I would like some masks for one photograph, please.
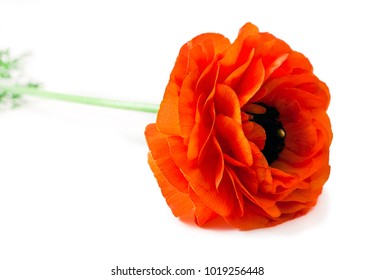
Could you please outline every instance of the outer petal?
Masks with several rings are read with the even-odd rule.
[[[240,73],[244,71],[252,60],[254,53],[253,49],[259,36],[258,28],[250,23],[244,25],[241,29],[237,38],[233,43],[227,50],[224,57],[220,61],[221,68],[221,72],[220,81],[226,81],[225,84],[229,84],[236,80],[235,76],[236,77],[240,77]]]
[[[280,66],[279,68],[275,69],[275,70],[270,77],[270,79],[272,79],[283,76],[293,75],[305,73],[312,73],[313,69],[312,65],[309,61],[304,55],[300,53],[295,51],[291,51],[288,56]]]
[[[156,178],[162,193],[167,203],[171,209],[173,214],[177,217],[183,216],[190,213],[193,209],[194,206],[188,194],[178,191],[166,178],[157,165],[152,157],[151,153],[149,153],[148,162]]]
[[[305,179],[305,183],[307,184],[308,188],[304,189],[297,189],[290,194],[282,200],[277,203],[277,204],[283,213],[291,213],[299,211],[303,209],[306,211],[313,207],[316,203],[318,198],[322,191],[322,188],[324,184],[328,179],[330,171],[330,167],[328,165],[324,164],[320,169],[311,176]]]
[[[200,226],[202,226],[210,220],[214,218],[217,214],[204,204],[202,200],[195,193],[191,188],[190,190],[190,196],[194,204],[194,215],[196,223]]]
[[[182,137],[188,140],[191,132],[194,128],[197,109],[198,96],[195,92],[196,85],[198,81],[200,74],[198,71],[194,71],[187,74],[182,84],[180,94],[178,101],[178,114],[179,124],[181,131]]]
[[[232,215],[225,217],[225,220],[230,224],[235,227],[243,230],[247,230],[266,227],[269,226],[269,218],[257,212],[254,207],[250,204],[246,204],[244,211],[244,215],[242,216]]]
[[[189,135],[188,150],[188,158],[193,159],[198,157],[200,152],[201,151],[211,135],[215,116],[213,100],[215,93],[217,74],[217,64],[213,63],[208,66],[205,71],[199,79],[197,84],[195,93],[198,97],[197,101],[195,105],[196,109],[195,117],[194,121],[195,121],[194,125]]]
[[[229,40],[220,34],[212,33],[205,33],[197,36],[190,41],[183,45],[181,48],[174,67],[171,73],[171,80],[176,82],[180,86],[185,76],[193,70],[193,65],[197,66],[197,64],[193,63],[195,59],[201,55],[201,59],[206,58],[206,64],[208,60],[212,60],[215,54],[222,53],[230,44]],[[195,47],[196,51],[192,51]],[[200,49],[200,55],[199,53],[198,49]]]
[[[226,216],[230,214],[232,210],[233,206],[233,201],[225,194],[220,194],[215,187],[215,182],[211,175],[207,177],[207,174],[202,174],[202,173],[196,161],[189,161],[187,158],[187,149],[185,145],[184,147],[183,140],[179,137],[169,137],[168,141],[173,159],[180,168],[186,178],[189,182],[191,187],[195,193],[199,196],[203,203],[215,212],[222,216]]]
[[[160,107],[157,117],[157,125],[159,130],[165,134],[172,135],[180,135],[181,133],[179,118],[178,108],[179,96],[180,87],[171,81],[167,87],[162,101]]]
[[[149,146],[152,158],[155,163],[160,171],[164,176],[167,181],[178,190],[181,192],[188,193],[188,182],[185,178],[181,172],[179,168],[172,159],[170,151],[167,140],[163,134],[159,132],[154,124],[149,124],[146,128],[145,134],[148,146]]]
[[[172,71],[169,84],[173,84],[177,85],[177,91],[173,85],[174,96],[175,98],[177,92],[178,100],[178,107],[175,106],[175,103],[169,102],[159,108],[162,109],[170,110],[169,105],[173,105],[172,110],[178,110],[179,116],[175,116],[175,111],[166,115],[165,120],[173,115],[174,119],[174,122],[179,121],[178,126],[182,126],[180,127],[183,138],[188,138],[195,124],[196,108],[199,95],[195,90],[199,79],[207,67],[222,53],[223,53],[230,44],[229,40],[222,35],[214,33],[206,33],[196,37],[184,45],[181,49],[174,68]],[[167,86],[167,91],[169,90]]]
[[[268,33],[261,33],[261,41],[256,47],[256,51],[255,56],[261,58],[263,64],[265,69],[265,80],[276,70],[279,68],[288,57],[291,50],[289,46],[283,41],[279,39]]]

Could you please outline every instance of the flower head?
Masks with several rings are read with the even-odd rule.
[[[330,172],[329,159],[329,149],[332,138],[330,121],[326,113],[330,100],[329,90],[326,85],[315,76],[309,60],[302,54],[292,50],[286,43],[268,33],[260,33],[256,26],[248,23],[242,27],[236,40],[232,43],[220,34],[209,33],[200,35],[183,45],[170,76],[155,124],[148,125],[145,134],[150,151],[149,163],[168,205],[176,217],[194,212],[197,225],[203,225],[209,220],[220,217],[236,228],[249,229],[273,226],[305,214],[315,205]]]

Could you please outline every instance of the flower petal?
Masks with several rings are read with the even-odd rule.
[[[224,217],[227,222],[233,226],[242,230],[247,230],[266,227],[269,226],[269,218],[265,216],[262,214],[260,214],[256,211],[254,206],[250,204],[246,204],[245,207],[244,211],[244,215],[240,216],[234,215],[229,215],[231,216]]]
[[[247,139],[252,142],[261,150],[264,148],[265,144],[266,137],[266,133],[262,126],[254,122],[247,122],[242,125],[244,133]]]
[[[259,207],[259,211],[265,213],[270,216],[276,218],[278,217],[282,214],[276,204],[276,201],[272,200],[272,198],[269,198],[265,196],[261,196],[259,195],[253,194],[238,180],[237,179],[236,184],[236,185],[246,198],[253,204]]]
[[[183,142],[183,139],[179,137],[169,137],[168,141],[173,159],[180,168],[182,172],[189,182],[191,187],[194,191],[200,198],[202,202],[219,215],[223,216],[227,216],[232,211],[233,203],[225,194],[218,192],[215,186],[214,176],[211,174],[203,174],[198,166],[197,161],[188,160],[187,155],[187,149]]]
[[[199,63],[195,63],[194,60],[198,60],[202,63],[204,59],[208,65],[216,54],[221,53],[230,45],[230,41],[221,34],[213,33],[206,33],[197,36],[190,41],[183,45],[181,48],[174,67],[171,73],[171,80],[175,81],[180,86],[186,75],[193,71],[196,71]],[[204,68],[204,65],[200,65]]]
[[[222,84],[218,84],[216,88],[215,101],[215,111],[216,115],[223,115],[229,117],[235,121],[239,123],[241,123],[241,110],[239,102],[235,91],[230,87],[226,85]]]
[[[291,51],[288,56],[280,66],[272,72],[271,76],[268,78],[272,79],[283,76],[294,75],[299,75],[305,73],[312,73],[313,69],[312,65],[309,61],[304,55],[300,53],[295,51]]]
[[[251,166],[253,162],[251,150],[250,145],[242,130],[242,125],[237,123],[232,119],[223,115],[219,115],[216,119],[215,128],[218,136],[218,140],[223,151],[225,153],[243,163],[246,165]]]
[[[283,41],[274,37],[274,36],[268,33],[263,33],[261,42],[257,45],[256,50],[255,56],[261,58],[265,71],[265,80],[267,80],[270,75],[281,66],[288,57],[290,52],[291,52],[291,48]]]
[[[209,65],[199,79],[196,89],[196,94],[198,94],[197,105],[196,104],[197,110],[195,117],[195,123],[190,135],[189,134],[188,153],[188,158],[191,159],[197,158],[199,156],[200,152],[206,144],[212,132],[215,117],[214,104],[213,100],[214,98],[217,78],[218,70],[217,63],[212,63],[214,64]]]
[[[198,165],[202,173],[205,174],[209,181],[214,183],[214,185],[217,189],[223,177],[224,169],[224,160],[222,151],[220,146],[216,138],[210,137],[206,144],[203,148],[200,154],[198,161]]]
[[[170,81],[167,87],[157,115],[157,125],[159,130],[165,134],[172,135],[181,135],[179,116],[178,109],[179,95],[178,97],[180,88],[174,82]]]
[[[178,102],[179,124],[181,132],[182,137],[186,139],[190,139],[190,134],[194,127],[195,123],[196,111],[198,96],[195,92],[196,85],[198,81],[200,75],[198,71],[193,71],[186,75],[186,77],[183,82],[181,88],[180,94]]]
[[[157,129],[155,124],[151,124],[146,127],[145,135],[153,160],[160,170],[160,171],[169,182],[172,185],[181,192],[188,193],[188,183],[187,181],[176,164],[172,159],[168,143],[164,135]]]
[[[245,72],[244,72],[238,85],[235,89],[238,95],[241,107],[247,103],[256,93],[261,87],[264,81],[265,75],[265,70],[263,65],[261,59],[254,59],[251,63]]]
[[[161,171],[149,152],[148,158],[148,162],[153,173],[156,178],[162,193],[165,199],[173,214],[177,217],[183,216],[190,213],[193,209],[194,206],[188,194],[179,191],[169,182]]]
[[[220,61],[221,68],[219,81],[225,81],[224,83],[228,85],[232,85],[232,83],[240,78],[240,74],[245,70],[246,70],[249,64],[252,60],[254,53],[254,47],[259,36],[258,28],[251,24],[245,24],[240,30],[237,38],[233,43],[226,51],[224,56]]]
[[[196,223],[200,226],[204,226],[203,225],[218,215],[208,207],[204,203],[196,193],[191,189],[190,190],[190,196],[194,204],[194,210],[195,219]]]

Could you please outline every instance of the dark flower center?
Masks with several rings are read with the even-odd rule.
[[[259,114],[248,112],[253,118],[249,121],[253,121],[263,127],[265,131],[266,135],[265,145],[262,152],[266,159],[269,165],[277,159],[279,154],[283,149],[285,145],[285,138],[286,134],[281,122],[279,120],[279,113],[274,107],[268,106],[262,103],[256,103],[266,109],[265,113]]]

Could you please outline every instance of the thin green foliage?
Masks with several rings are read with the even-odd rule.
[[[40,86],[35,83],[30,83],[22,84],[17,81],[18,76],[22,69],[23,62],[25,55],[13,58],[9,49],[1,50],[0,48],[0,107],[9,107],[14,108],[19,106],[22,102],[22,95],[8,90],[3,88],[16,85],[19,86],[21,85],[30,88],[37,88]]]
[[[0,50],[0,78],[3,79],[11,79],[13,75],[12,76],[13,72],[19,69],[21,58],[22,57],[17,58],[13,58],[11,57],[9,49],[5,49],[7,50]]]

